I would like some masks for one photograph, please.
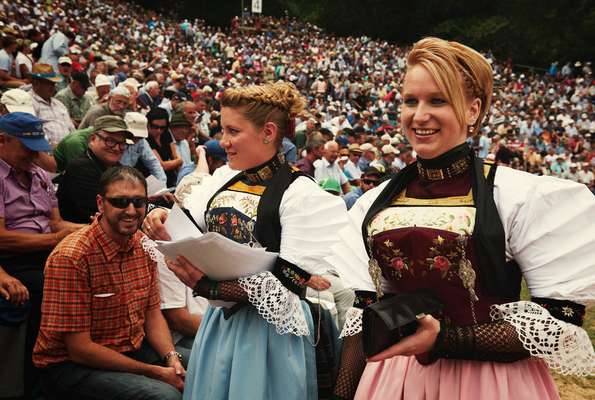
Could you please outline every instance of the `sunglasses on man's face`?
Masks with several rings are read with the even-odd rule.
[[[113,207],[121,209],[125,209],[132,203],[135,208],[145,208],[149,200],[145,197],[104,197]]]
[[[372,185],[376,186],[378,183],[378,181],[373,179],[364,179],[361,181],[367,185]]]
[[[153,129],[165,130],[168,127],[166,126],[152,124],[150,124],[150,128]]]

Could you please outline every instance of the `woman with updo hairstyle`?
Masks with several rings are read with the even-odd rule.
[[[242,399],[276,399],[315,400],[325,389],[329,395],[333,390],[330,370],[317,361],[316,352],[338,338],[320,335],[322,316],[318,307],[310,307],[304,299],[306,287],[318,290],[328,289],[328,281],[318,275],[332,267],[324,259],[330,255],[330,247],[337,241],[335,233],[347,223],[346,209],[342,200],[321,190],[314,181],[288,165],[280,152],[282,138],[293,134],[295,115],[303,110],[305,100],[291,83],[279,82],[225,90],[221,98],[221,122],[223,134],[220,144],[227,154],[228,164],[218,169],[191,192],[184,204],[201,230],[218,233],[238,243],[280,253],[271,271],[228,281],[214,281],[202,273],[199,265],[192,266],[184,257],[167,263],[170,268],[197,296],[203,296],[212,301],[203,318],[194,343],[185,382],[184,398],[207,400]],[[153,239],[169,239],[162,225],[168,214],[161,209],[150,213],[143,225],[143,230]],[[324,388],[319,389],[322,383],[318,376],[327,377]],[[240,272],[242,260],[236,260]]]
[[[343,355],[335,392],[336,399],[394,399],[419,400],[480,399],[485,400],[556,399],[560,398],[547,366],[565,374],[589,375],[593,373],[594,355],[588,335],[581,327],[586,303],[595,297],[595,225],[595,200],[584,185],[551,177],[540,177],[483,161],[470,148],[466,140],[479,132],[490,107],[493,86],[491,66],[480,53],[459,43],[429,37],[416,43],[409,54],[402,88],[401,127],[418,158],[389,181],[365,193],[349,211],[349,225],[339,232],[341,243],[333,247],[332,264],[356,291],[356,301],[343,328]],[[407,301],[416,317],[412,332],[387,343],[380,334],[362,323],[362,310],[379,301],[397,310]],[[439,309],[418,307],[413,300],[433,295],[440,305]],[[531,294],[531,301],[518,301],[523,277]]]

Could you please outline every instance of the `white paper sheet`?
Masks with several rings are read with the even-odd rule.
[[[157,241],[157,249],[167,257],[173,260],[179,255],[186,257],[192,264],[204,272],[211,280],[231,280],[255,274],[264,271],[271,270],[278,256],[278,253],[268,252],[261,248],[253,248],[233,241],[215,232],[210,232],[196,238],[188,238],[171,242]]]
[[[157,196],[166,193],[168,190],[165,182],[158,180],[155,176],[151,175],[150,176],[146,178],[147,186],[147,192],[149,197],[153,196]]]
[[[195,238],[203,235],[201,231],[196,227],[190,219],[178,205],[174,204],[169,214],[164,226],[173,241],[177,241],[188,238]]]

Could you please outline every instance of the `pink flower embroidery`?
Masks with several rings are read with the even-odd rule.
[[[449,260],[446,257],[442,256],[435,256],[433,260],[435,268],[441,271],[447,271],[449,268],[451,264]]]
[[[396,270],[403,270],[406,266],[406,265],[402,258],[400,257],[396,257],[391,260],[391,266]]]

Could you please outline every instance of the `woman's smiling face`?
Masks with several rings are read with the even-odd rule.
[[[465,142],[467,135],[467,128],[459,123],[453,107],[439,88],[436,82],[424,66],[414,65],[409,68],[405,76],[402,95],[403,101],[401,108],[401,123],[404,131],[412,147],[422,159],[432,159]],[[467,102],[465,115],[469,115],[470,121],[478,111],[478,100]]]

